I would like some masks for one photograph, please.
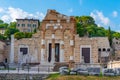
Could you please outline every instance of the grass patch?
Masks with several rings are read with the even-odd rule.
[[[58,73],[54,74],[50,74],[46,80],[120,80],[120,76],[115,76],[111,77],[109,76],[90,76],[76,75],[61,75]]]
[[[0,68],[0,70],[8,70],[8,68]],[[9,70],[16,70],[16,68],[9,68]]]
[[[50,74],[47,79],[48,80],[57,80],[57,78],[61,75],[58,73],[54,73],[56,74]]]

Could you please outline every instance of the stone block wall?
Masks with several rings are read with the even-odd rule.
[[[29,62],[32,63],[38,63],[40,60],[40,53],[39,55],[40,51],[40,45],[38,44],[41,44],[39,38],[25,38],[27,39],[15,40],[14,49],[14,61],[17,62],[18,62],[18,60],[20,56],[19,57],[20,49],[19,51],[20,47],[27,47],[28,49],[28,53],[30,58]]]
[[[77,62],[81,62],[81,61],[80,57],[81,59],[80,53],[81,55],[80,48],[83,46],[90,47],[91,53],[90,52],[91,58],[91,63],[98,63],[98,46],[97,48],[98,44],[97,46],[97,40],[96,39],[88,38],[89,37],[79,38],[77,35],[75,38],[75,44],[74,55],[75,59],[74,57],[76,63]]]

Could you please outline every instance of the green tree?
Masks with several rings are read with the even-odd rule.
[[[120,38],[120,33],[119,32],[115,32],[115,34],[114,32],[112,36],[115,38]]]
[[[75,24],[78,26],[76,26],[77,28],[77,35],[78,33],[80,37],[84,36],[84,29],[81,25],[80,23]]]
[[[10,39],[10,36],[15,33],[18,32],[19,32],[19,30],[13,27],[8,27],[6,30],[4,35],[8,38]]]
[[[5,22],[2,20],[0,20],[0,24],[3,24]]]
[[[10,22],[9,27],[14,28],[16,28],[16,22]]]
[[[31,38],[32,37],[32,33],[24,32],[26,33],[22,32],[16,32],[14,35],[16,39],[29,38]]]
[[[95,23],[94,19],[90,16],[77,16],[75,17],[77,24],[77,32],[80,36],[87,35],[89,36],[88,33],[92,34],[93,33],[90,33],[94,31],[90,29],[92,28],[88,27],[90,26],[97,26]],[[91,28],[89,29],[87,29],[87,27]],[[81,33],[82,33],[82,34],[81,35]]]
[[[0,20],[0,28],[5,28],[5,30],[8,26],[8,23],[4,23],[4,21]]]
[[[4,37],[1,33],[0,36],[0,40],[5,40],[7,38],[5,37]]]
[[[24,33],[25,37],[26,38],[31,38],[32,37],[32,33],[26,32]]]
[[[109,41],[111,47],[112,44],[112,36],[110,26],[108,29],[108,34],[107,34]]]
[[[103,37],[107,36],[106,35],[106,30],[102,27],[97,27],[96,32],[96,36]]]
[[[10,22],[10,23],[6,30],[4,35],[8,38],[10,39],[10,36],[15,33],[20,31],[16,28],[16,22]]]
[[[22,32],[16,32],[14,35],[16,39],[20,39],[25,37],[24,33]]]
[[[96,36],[97,28],[95,25],[91,25],[87,27],[86,27],[88,34],[89,32],[89,37],[93,37]]]
[[[79,23],[83,25],[81,26],[87,27],[91,25],[96,25],[94,19],[90,16],[79,16],[81,17],[76,17]]]
[[[2,28],[6,29],[8,26],[8,24],[6,23],[2,23],[4,24],[0,24],[0,28]]]

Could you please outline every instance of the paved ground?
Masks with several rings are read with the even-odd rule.
[[[32,74],[50,74],[59,73],[57,72],[51,72],[41,71],[37,72],[39,71],[33,71],[21,70],[17,71],[19,70],[8,70],[10,71],[6,70],[0,70],[0,73],[6,73],[4,74],[9,73],[14,73],[25,74],[29,74],[27,73]]]

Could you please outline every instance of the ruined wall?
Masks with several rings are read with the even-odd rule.
[[[97,43],[97,39],[85,37],[81,38],[80,39],[78,35],[76,35],[75,38],[75,48],[74,53],[75,59],[74,57],[76,63],[77,62],[83,62],[81,60],[82,56],[80,56],[81,52],[80,50],[82,49],[80,49],[82,46],[90,48],[91,51],[90,52],[91,57],[90,60],[91,58],[90,63],[98,63],[98,49],[97,45],[98,47]]]

